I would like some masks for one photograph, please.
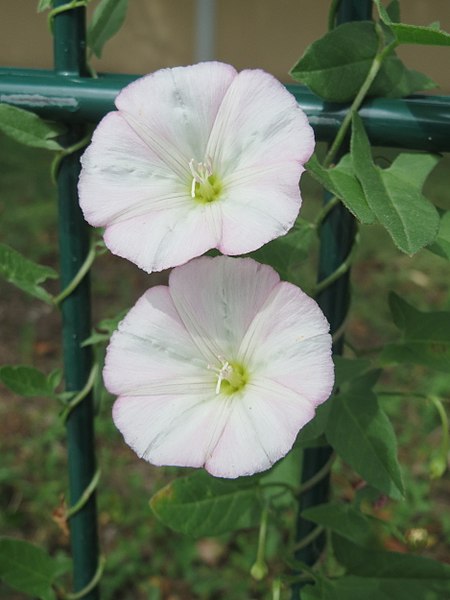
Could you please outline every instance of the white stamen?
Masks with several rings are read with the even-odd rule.
[[[218,360],[223,364],[220,369],[209,364],[207,366],[208,369],[214,371],[218,376],[217,382],[215,390],[216,395],[220,394],[220,390],[222,381],[230,379],[228,378],[233,374],[233,369],[229,362],[223,359],[222,357],[218,356]]]
[[[191,197],[195,199],[195,189],[196,183],[203,184],[208,183],[208,178],[213,174],[212,166],[212,162],[211,157],[207,156],[204,162],[198,162],[193,159],[189,160],[189,168],[191,172],[193,178],[191,186]]]

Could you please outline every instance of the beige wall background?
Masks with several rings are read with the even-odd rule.
[[[329,0],[216,0],[216,41],[215,58],[233,65],[237,68],[258,67],[267,70],[285,82],[289,81],[288,71],[309,44],[325,33]],[[93,66],[99,71],[144,74],[165,66],[195,63],[195,0],[129,0],[129,8],[126,22],[123,28],[105,47],[102,59],[93,61]],[[52,68],[52,41],[48,30],[46,13],[36,14],[37,0],[16,0],[9,2],[0,0],[0,64],[4,66]],[[398,52],[409,67],[425,72],[441,86],[437,93],[450,93],[450,48],[442,48],[405,46]],[[439,20],[443,29],[450,30],[450,0],[401,0],[403,22],[425,25]]]

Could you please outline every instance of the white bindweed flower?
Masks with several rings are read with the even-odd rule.
[[[300,206],[299,178],[314,148],[313,132],[295,99],[274,77],[260,70],[245,70],[239,73],[231,66],[216,62],[208,62],[190,66],[161,70],[137,80],[122,90],[116,100],[117,111],[109,113],[99,124],[83,157],[79,186],[80,203],[86,219],[91,225],[105,227],[105,243],[113,253],[130,260],[146,271],[151,272],[182,264],[212,248],[218,248],[223,254],[236,255],[252,251],[289,230],[297,217]]]
[[[233,478],[267,469],[290,450],[300,429],[314,417],[316,407],[329,397],[334,379],[329,326],[317,303],[294,285],[282,281],[272,268],[248,258],[221,257],[199,257],[171,272],[168,286],[153,287],[144,294],[121,323],[112,337],[107,353],[104,374],[105,384],[109,391],[118,396],[113,409],[113,419],[126,441],[140,457],[156,465],[204,467],[214,476]]]

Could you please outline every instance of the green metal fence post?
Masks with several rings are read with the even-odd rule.
[[[320,235],[320,250],[318,274],[318,281],[323,280],[335,271],[344,261],[350,252],[353,245],[356,231],[355,219],[343,205],[340,204],[330,211],[321,228]],[[349,307],[350,295],[349,280],[350,274],[348,270],[344,275],[325,289],[318,295],[317,300],[330,324],[331,334],[336,333],[343,324]],[[301,496],[299,503],[299,515],[297,525],[297,540],[303,539],[313,531],[315,527],[313,523],[302,518],[300,513],[305,509],[328,501],[330,491],[328,474]],[[303,456],[302,483],[308,481],[323,468],[331,458],[332,448],[328,446],[305,449]],[[337,16],[337,23],[353,20],[367,20],[371,18],[372,0],[342,0]],[[317,561],[325,546],[325,533],[322,533],[309,544],[296,552],[295,558],[311,566]],[[333,354],[342,354],[343,339],[341,335],[333,345]],[[292,600],[298,600],[300,596],[301,584],[293,587]],[[330,200],[330,195],[325,195],[325,203]]]
[[[58,175],[60,260],[61,274],[61,285],[63,289],[71,282],[83,263],[89,250],[89,233],[78,204],[77,183],[79,172],[79,152],[65,157],[61,164]],[[80,343],[90,335],[90,287],[87,275],[71,295],[62,302],[64,369],[67,390],[79,390],[84,387],[92,367],[92,356],[89,348],[81,348]],[[95,475],[95,462],[93,421],[94,415],[92,398],[90,394],[70,413],[67,423],[69,484],[71,507],[78,501]],[[71,543],[73,562],[73,586],[76,593],[91,583],[98,567],[98,547],[95,490],[82,508],[70,518]],[[78,8],[62,12],[53,17],[55,70],[62,80],[67,76],[86,76],[85,51],[85,8]],[[70,126],[64,142],[70,146],[82,137],[81,125]],[[83,600],[99,600],[98,586],[83,596]],[[56,0],[55,7],[65,4],[65,0]]]

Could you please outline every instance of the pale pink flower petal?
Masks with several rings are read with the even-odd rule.
[[[329,358],[330,339],[328,322],[315,301],[296,286],[287,282],[281,282],[273,291],[249,328],[240,348],[239,359],[251,365],[254,370],[263,372],[266,376],[304,395],[315,407],[329,397],[333,384],[333,365]]]
[[[247,329],[272,290],[280,281],[278,274],[273,270],[249,258],[237,260],[213,260],[209,257],[201,257],[172,271],[169,279],[170,295],[179,314],[192,338],[202,340],[210,346],[212,361],[222,355],[234,358]]]
[[[251,259],[235,259],[223,257],[202,257],[172,271],[168,286],[150,289],[130,312],[114,334],[107,352],[105,371],[105,382],[109,390],[119,396],[114,406],[114,420],[127,442],[141,456],[156,465],[203,466],[213,475],[224,477],[248,475],[268,468],[289,451],[299,430],[313,418],[316,406],[327,399],[333,383],[331,342],[326,321],[316,303],[293,285],[281,282],[274,270]]]
[[[251,380],[243,392],[235,399],[225,428],[210,458],[206,462],[205,467],[213,476],[233,478],[243,475],[249,475],[268,469],[292,448],[299,430],[314,417],[315,407],[300,395],[268,378],[257,378]]]
[[[270,75],[258,70],[238,73],[228,65],[213,62],[162,70],[135,81],[123,90],[116,100],[117,111],[106,116],[97,128],[90,146],[83,156],[79,187],[80,203],[86,219],[93,225],[106,227],[105,241],[111,251],[134,262],[149,273],[181,264],[211,248],[233,255],[248,252],[287,232],[293,224],[301,204],[298,184],[303,167],[314,149],[313,134],[304,114],[291,94]]]

